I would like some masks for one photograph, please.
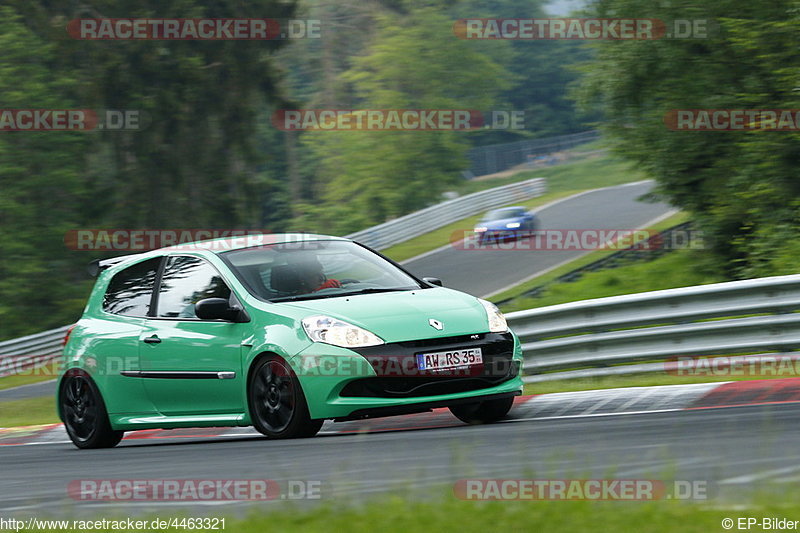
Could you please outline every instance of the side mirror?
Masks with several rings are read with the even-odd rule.
[[[218,319],[237,322],[240,315],[241,309],[237,307],[231,307],[228,300],[223,298],[206,298],[195,303],[195,313],[198,318],[205,320],[213,320]]]
[[[439,286],[443,286],[442,281],[441,279],[433,277],[423,277],[422,280],[427,283],[433,285]]]

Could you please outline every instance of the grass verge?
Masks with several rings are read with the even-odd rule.
[[[602,271],[585,273],[578,281],[557,283],[548,287],[543,295],[535,298],[522,296],[525,292],[551,282],[561,276],[614,253],[617,250],[598,250],[587,253],[579,258],[491,297],[494,302],[513,299],[500,307],[504,312],[508,312],[580,300],[721,281],[719,277],[705,272],[701,265],[700,256],[692,250],[676,250],[652,261],[642,262]],[[678,213],[648,228],[653,231],[661,231],[687,221],[689,216],[684,213]]]
[[[53,396],[50,395],[46,396],[20,400],[0,401],[0,427],[26,426],[44,424],[55,423],[59,422],[55,409],[55,400]]]
[[[4,390],[20,386],[32,384],[55,379],[57,377],[55,374],[49,375],[29,374],[25,374],[13,375],[0,378],[0,390]]]
[[[648,178],[641,172],[631,168],[630,164],[608,155],[600,155],[584,160],[546,168],[522,172],[511,177],[483,182],[489,183],[494,187],[538,177],[548,178],[548,193],[541,197],[517,204],[530,208],[534,208],[567,196],[591,189],[639,181]],[[397,261],[403,261],[445,245],[449,243],[452,233],[459,230],[472,229],[483,213],[456,221],[446,226],[383,250],[382,253]]]
[[[226,518],[225,529],[239,533],[260,533],[266,530],[315,532],[346,531],[355,533],[392,532],[413,533],[435,531],[464,533],[494,531],[536,531],[587,532],[606,531],[659,533],[724,531],[729,519],[736,525],[738,518],[759,517],[785,517],[791,520],[800,516],[800,503],[786,495],[779,498],[758,497],[752,505],[720,508],[697,502],[657,501],[646,502],[570,501],[497,501],[479,502],[458,500],[450,496],[427,502],[395,495],[372,498],[359,504],[337,505],[329,504],[303,510],[296,508],[254,511],[244,518]],[[762,527],[752,527],[760,532]]]

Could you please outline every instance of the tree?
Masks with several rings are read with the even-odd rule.
[[[510,72],[512,84],[501,95],[502,101],[511,109],[524,112],[524,132],[489,131],[473,137],[473,142],[478,145],[512,141],[520,138],[543,137],[568,134],[588,130],[590,124],[601,118],[595,109],[590,109],[583,113],[579,113],[573,100],[569,98],[567,88],[579,78],[577,64],[590,60],[594,51],[582,41],[560,40],[517,39],[508,41],[476,40],[472,42],[475,47],[490,54]],[[492,18],[515,19],[548,18],[544,0],[466,0],[454,5],[453,12],[455,18]]]
[[[657,18],[665,21],[695,19],[707,20],[710,33],[707,38],[598,42],[596,59],[585,67],[585,78],[576,94],[585,106],[602,108],[607,118],[605,130],[618,140],[617,151],[657,178],[660,193],[674,204],[691,212],[708,237],[717,267],[731,277],[746,277],[796,271],[796,265],[786,259],[795,250],[800,224],[798,197],[800,182],[796,177],[800,149],[798,133],[760,131],[722,133],[673,131],[665,126],[665,114],[677,109],[797,109],[800,105],[796,74],[800,61],[797,37],[800,24],[797,9],[782,2],[747,2],[740,0],[725,0],[701,5],[685,0],[659,4],[636,0],[602,0],[593,4],[594,15]]]
[[[65,312],[81,305],[86,284],[76,286],[75,262],[66,252],[63,239],[67,230],[77,223],[82,203],[85,199],[81,173],[84,153],[91,141],[90,134],[82,132],[34,132],[20,131],[0,133],[0,256],[0,338],[62,325]],[[4,5],[0,10],[0,45],[4,51],[0,59],[0,88],[4,109],[62,109],[76,107],[68,95],[76,89],[76,80],[66,73],[52,69],[56,61],[54,48],[32,32],[13,9]]]
[[[66,31],[68,21],[78,18],[192,17],[197,18],[292,18],[296,5],[290,1],[181,0],[170,4],[154,0],[100,0],[89,5],[38,0],[11,0],[4,6],[0,90],[5,108],[65,108],[138,110],[147,120],[141,130],[85,133],[4,134],[0,142],[0,178],[3,192],[0,219],[4,256],[0,269],[0,298],[0,337],[32,332],[78,318],[89,286],[84,267],[94,255],[66,250],[63,237],[68,229],[105,227],[120,228],[253,228],[284,229],[288,216],[283,139],[268,123],[269,109],[279,107],[285,97],[278,88],[281,72],[274,66],[273,55],[287,41],[84,41],[71,38]]]
[[[466,167],[465,155],[470,143],[464,131],[313,131],[304,133],[303,140],[321,164],[317,178],[324,184],[316,205],[305,205],[305,215],[298,219],[304,229],[333,231],[343,233],[387,220],[437,201],[443,191],[461,177],[459,172]],[[510,85],[508,73],[488,55],[476,50],[471,43],[453,38],[452,30],[453,20],[433,8],[423,7],[401,16],[383,15],[378,18],[377,37],[364,56],[355,59],[353,67],[341,76],[354,87],[359,109],[457,109],[488,110],[493,108],[500,93]]]

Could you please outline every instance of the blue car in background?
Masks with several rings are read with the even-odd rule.
[[[511,206],[497,209],[490,211],[483,216],[474,229],[479,235],[479,241],[482,245],[487,242],[530,236],[537,230],[539,222],[535,214],[520,206]]]

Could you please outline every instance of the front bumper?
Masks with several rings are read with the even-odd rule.
[[[489,229],[479,234],[479,242],[484,243],[493,242],[502,242],[529,238],[533,236],[535,232],[532,230],[497,228],[499,229]]]
[[[312,418],[330,418],[342,420],[418,412],[473,401],[511,396],[521,394],[523,384],[521,377],[522,354],[518,339],[511,333],[500,334],[483,333],[474,335],[438,338],[387,344],[355,351],[317,343],[290,360],[304,391]],[[485,361],[483,365],[436,373],[416,370],[416,354],[480,347]]]

